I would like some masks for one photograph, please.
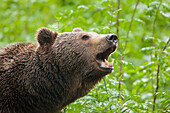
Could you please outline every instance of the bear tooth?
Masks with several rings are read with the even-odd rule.
[[[104,58],[105,64],[106,65],[108,65],[109,64],[107,60],[105,59]]]

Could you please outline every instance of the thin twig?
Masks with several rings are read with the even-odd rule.
[[[152,37],[154,37],[155,29],[155,25],[157,18],[160,7],[162,3],[162,0],[160,0],[160,3],[157,9],[155,17],[153,24],[152,35]],[[153,39],[151,41],[151,46],[154,46]],[[151,53],[151,62],[152,60],[152,51]]]
[[[157,83],[156,88],[153,98],[153,113],[155,109],[155,106],[157,94],[159,87],[159,79],[160,65],[158,61],[157,75],[156,78],[156,85]],[[160,0],[160,2],[156,12],[155,18],[153,24],[152,38],[154,35],[155,29],[155,25],[158,14],[162,1],[163,0]],[[153,39],[151,44],[153,47],[154,42],[153,44]],[[151,56],[151,60],[152,62],[152,58]],[[165,47],[164,47],[165,49],[167,48]],[[152,52],[151,55],[152,57]],[[169,43],[168,41],[167,43]],[[164,52],[164,49],[163,50]]]
[[[117,16],[117,21],[116,19],[117,27],[117,36],[119,37],[119,12],[120,11],[118,11]],[[120,38],[119,38],[118,39],[118,48],[119,52],[121,52],[120,43]],[[118,4],[117,11],[118,9],[119,10],[120,6],[120,0],[118,0]],[[119,55],[119,56],[121,60],[121,55]]]
[[[121,82],[120,75],[121,77],[122,69],[122,64],[120,64],[120,68],[119,81],[119,96],[117,97],[121,97],[120,96]],[[119,37],[119,11],[118,10],[117,17],[117,22],[116,20],[117,24],[117,36]],[[118,48],[119,52],[121,52],[120,45],[120,40],[119,42],[120,38],[119,38],[118,39]],[[119,10],[120,6],[120,0],[118,0],[118,5],[117,9]],[[121,55],[119,55],[119,59],[121,60]]]
[[[111,33],[111,28],[112,24],[113,20],[112,22],[113,16],[111,14],[110,24],[109,29],[109,33]],[[111,1],[111,3],[112,3],[112,2]],[[112,13],[112,10],[111,11]]]
[[[157,82],[156,90],[154,95],[153,104],[153,112],[155,110],[155,106],[157,91],[158,93],[159,83],[159,74],[160,64],[158,63],[157,75],[157,79],[156,84]]]
[[[163,103],[162,106],[161,106],[159,111],[160,113],[162,108],[164,112],[164,110],[166,110],[170,105],[169,103],[164,109],[163,108],[164,106],[163,107]],[[170,98],[170,97],[166,99],[168,101]]]
[[[156,12],[155,18],[153,23],[152,36],[153,37],[154,37],[155,29],[155,25],[157,18],[160,7],[162,3],[162,0],[160,0],[160,3]],[[154,46],[153,39],[151,41],[151,46]],[[151,53],[151,62],[152,60],[152,51]]]
[[[154,35],[155,29],[155,25],[158,13],[162,2],[162,0],[160,0],[160,3],[156,12],[155,18],[153,24],[152,38]]]
[[[163,109],[166,110],[170,105],[170,104],[169,104]]]
[[[157,76],[156,75],[157,79],[156,77],[157,81],[156,82],[157,84],[154,96],[153,101],[153,112],[155,110],[155,106],[156,98],[156,93],[158,92],[159,86],[159,76],[160,64],[158,63]],[[163,55],[163,52],[166,48],[170,41],[170,37],[163,49],[162,53]]]
[[[116,20],[117,24],[117,35],[119,38],[119,11],[118,12],[117,15],[117,22]],[[117,9],[119,10],[120,7],[120,0],[118,0],[118,8]],[[119,39],[118,40],[119,42]]]
[[[119,92],[121,88],[121,83],[122,73],[122,69],[123,63],[122,62],[124,59],[125,50],[127,45],[127,41],[126,39],[124,50],[123,48],[123,53],[121,57],[120,55],[120,68],[119,81]],[[129,28],[127,34],[127,38],[128,40],[129,33],[131,29],[131,27],[135,13],[138,5],[140,1],[141,0],[138,0],[135,6],[135,8],[132,15],[130,25],[129,23]],[[119,95],[120,97],[120,92]],[[120,46],[119,45],[119,47],[120,47]],[[120,50],[119,49],[119,51],[120,51]]]
[[[168,44],[169,44],[170,40],[170,38],[169,38],[166,44],[163,49],[163,51],[166,49]]]
[[[127,39],[128,39],[131,28],[131,27],[135,13],[138,5],[140,1],[141,0],[138,0],[136,4],[135,8],[132,15],[130,25],[129,23],[129,27],[126,38],[127,38],[125,43],[125,46],[123,51],[123,55],[124,57],[124,53],[127,45],[128,40]]]

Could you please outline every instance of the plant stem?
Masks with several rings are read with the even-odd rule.
[[[117,24],[117,35],[119,38],[119,12],[118,10],[117,17],[117,22],[116,20]],[[120,0],[118,0],[118,5],[117,9],[119,10],[120,6]],[[118,40],[119,42],[119,39]]]
[[[158,63],[157,76],[157,82],[156,80],[157,84],[156,89],[153,100],[153,112],[155,109],[156,96],[157,94],[156,93],[158,92],[159,84],[159,74],[160,64]]]
[[[127,41],[126,39],[124,50],[123,48],[122,58],[120,55],[120,68],[119,81],[119,92],[121,88],[121,83],[122,71],[122,67],[123,65],[122,60],[124,60],[124,58],[125,50],[127,45]],[[138,0],[135,6],[135,8],[132,15],[130,25],[129,23],[129,28],[127,34],[127,38],[128,40],[130,29],[131,31],[131,27],[134,17],[137,7],[140,1],[141,0]],[[119,95],[120,97],[120,92]],[[118,3],[118,5],[119,5],[119,4]],[[120,46],[119,45],[119,47],[120,47]],[[119,51],[120,51],[120,50],[119,49]]]
[[[138,0],[135,6],[135,8],[132,15],[130,25],[129,23],[129,27],[126,38],[128,39],[130,30],[131,30],[131,27],[135,13],[138,5],[140,1],[141,0]],[[128,41],[126,39],[125,46],[123,52],[123,56],[124,58],[124,54],[127,44]]]
[[[160,65],[158,61],[158,65],[156,79],[156,88],[155,93],[153,92],[154,93],[153,100],[153,113],[155,109],[156,98],[159,87],[159,79]],[[156,12],[155,18],[153,24],[152,38],[153,36],[154,38],[155,26],[155,25],[158,14],[162,1],[163,0],[160,0],[160,2]],[[151,44],[153,47],[154,42],[153,44],[153,39]],[[152,60],[152,51],[151,53],[151,62]],[[166,46],[166,44],[164,48],[165,48],[164,50],[163,48],[163,52],[166,48]],[[168,42],[166,43],[169,43],[169,39]],[[151,78],[153,79],[153,77]],[[152,80],[152,81],[153,81],[154,80]]]
[[[163,109],[166,110],[170,105],[170,104],[169,104]]]
[[[154,37],[155,29],[155,25],[157,18],[158,14],[162,1],[163,0],[160,0],[160,2],[156,12],[155,18],[153,23],[152,36],[153,37]],[[153,40],[152,38],[151,42],[152,40],[151,45],[152,47],[154,45]],[[152,60],[152,51],[151,53],[151,62]]]
[[[154,96],[153,101],[153,112],[155,110],[156,96],[157,91],[158,93],[159,83],[159,76],[160,64],[158,63],[157,76],[156,75],[157,79],[156,77],[157,81],[156,82],[157,84]],[[162,53],[163,55],[163,52],[166,48],[170,41],[170,38],[169,38],[166,44],[163,49]]]
[[[153,24],[152,38],[154,35],[155,29],[155,25],[158,13],[162,2],[162,0],[160,0],[160,2],[158,8],[156,12],[155,18]],[[152,43],[153,43],[153,42],[152,41]]]
[[[163,52],[165,50],[170,41],[170,38],[169,38],[166,44],[163,49]]]
[[[169,104],[163,109],[163,105],[163,103],[159,111],[160,113],[162,108],[164,112],[164,110],[166,110],[170,105],[170,104]],[[168,101],[170,98],[170,97],[166,99]]]
[[[109,33],[111,33],[111,29],[113,20],[113,16],[111,14],[110,24],[109,29]],[[114,7],[113,1],[111,1],[110,4]],[[114,10],[113,11],[112,7],[110,11],[113,12]]]
[[[121,81],[120,77],[122,72],[122,64],[120,64],[120,68],[119,81],[119,96],[117,97],[120,97],[120,93],[121,85]],[[117,35],[119,38],[119,12],[118,10],[117,17]],[[119,39],[120,40],[118,37],[118,48],[119,52],[121,52],[120,43]],[[117,9],[119,10],[120,6],[120,0],[118,0],[118,5]],[[119,59],[121,60],[121,55],[119,55]]]
[[[116,19],[117,27],[117,35],[119,38],[119,11],[118,12],[117,15],[117,21]],[[120,40],[118,37],[118,48],[119,52],[121,52],[120,43],[119,44]],[[119,10],[120,6],[120,0],[118,0],[118,4],[117,11],[118,9]],[[121,57],[120,54],[119,57]]]

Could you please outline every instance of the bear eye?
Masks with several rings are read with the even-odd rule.
[[[82,37],[83,40],[88,40],[90,37],[86,35],[85,35],[83,36]]]

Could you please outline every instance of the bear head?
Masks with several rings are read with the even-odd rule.
[[[56,60],[58,64],[62,71],[66,74],[78,75],[81,74],[82,78],[90,76],[98,76],[99,78],[109,73],[113,70],[113,64],[107,61],[110,54],[116,50],[118,37],[116,35],[112,34],[98,34],[94,32],[85,32],[80,28],[76,28],[71,32],[57,33],[52,31],[47,28],[42,28],[37,31],[37,33],[36,37],[39,44],[39,49],[40,47],[42,51],[47,51],[52,49],[55,52],[56,56]]]

